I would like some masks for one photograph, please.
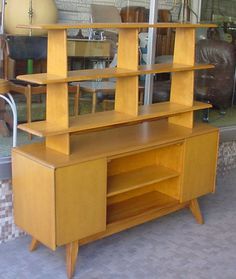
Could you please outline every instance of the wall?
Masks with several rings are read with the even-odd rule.
[[[13,215],[12,188],[11,181],[0,181],[0,243],[5,242],[9,240],[14,239],[24,234],[23,232],[18,229],[14,223]]]
[[[59,11],[59,20],[63,22],[84,22],[89,21],[90,17],[89,18],[90,12],[89,14],[90,8],[90,4],[101,4],[114,5],[119,9],[128,5],[133,6],[143,6],[147,8],[149,7],[149,0],[129,0],[131,1],[123,0],[55,0],[56,3]],[[163,9],[171,9],[173,6],[174,0],[159,0],[159,7]],[[174,11],[174,17],[176,13]]]
[[[236,20],[236,0],[215,0],[213,8],[214,8],[214,13],[217,15],[221,15],[232,18],[232,20]],[[211,19],[212,3],[214,1],[210,0],[202,0],[202,20],[209,20]],[[230,18],[227,19],[230,20]]]

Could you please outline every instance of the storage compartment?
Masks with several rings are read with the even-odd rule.
[[[108,224],[114,222],[139,215],[150,210],[158,211],[169,205],[172,206],[179,203],[180,183],[180,175],[182,168],[183,143],[179,143],[149,150],[134,154],[129,154],[126,156],[113,158],[108,164],[108,169],[107,208],[107,220]]]
[[[164,147],[145,151],[140,153],[132,154],[118,158],[111,159],[111,160],[108,164],[108,181],[107,196],[110,197],[130,191],[136,189],[173,178],[177,177],[180,175],[182,167],[182,154],[183,146],[182,142],[177,144],[171,145]],[[180,185],[176,185],[177,189]]]
[[[110,224],[117,222],[122,222],[126,220],[129,220],[136,217],[140,218],[143,214],[143,217],[149,215],[153,213],[157,217],[157,213],[160,212],[160,216],[163,215],[163,211],[167,210],[172,207],[179,204],[178,201],[168,196],[157,191],[151,191],[138,196],[133,197],[119,202],[108,205],[107,212],[107,223]]]

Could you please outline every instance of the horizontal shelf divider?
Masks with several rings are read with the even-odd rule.
[[[180,23],[158,23],[154,24],[144,23],[82,23],[78,24],[49,24],[27,25],[20,25],[16,26],[19,28],[26,29],[33,29],[54,30],[75,29],[104,29],[102,28],[109,29],[130,29],[135,28],[133,29],[146,28],[204,28],[217,27],[217,25],[215,24],[202,24]]]
[[[136,217],[140,216],[148,211],[160,211],[160,216],[165,214],[166,211],[168,211],[168,207],[172,207],[179,204],[178,201],[164,194],[154,191],[135,197],[131,198],[127,200],[112,204],[108,206],[107,211],[107,223],[109,224],[119,222],[121,222],[125,220],[136,216]]]
[[[204,64],[195,64],[194,66],[188,65],[168,63],[160,63],[162,64],[145,65],[141,65],[137,71],[133,70],[117,68],[92,69],[82,70],[68,71],[68,77],[61,77],[56,75],[44,73],[40,74],[21,75],[17,77],[17,79],[29,82],[43,85],[44,84],[49,84],[71,82],[80,81],[93,80],[105,78],[118,78],[148,74],[162,73],[177,72],[194,70],[198,70],[214,68],[214,65]]]
[[[172,178],[178,177],[179,173],[171,169],[161,166],[154,165],[150,165],[145,167],[130,171],[111,176],[108,177],[108,184],[107,197],[111,197],[123,193],[136,189],[149,185],[163,181]]]
[[[134,124],[140,122],[168,117],[183,113],[209,108],[212,106],[209,104],[195,101],[193,106],[189,106],[168,102],[158,103],[150,105],[142,106],[139,109],[139,116],[134,116],[114,111],[108,111],[91,114],[80,115],[77,117],[70,117],[70,124],[69,128],[65,128],[46,121],[40,121],[23,124],[21,124],[17,127],[20,129],[40,137],[51,136],[69,133],[91,131],[100,129],[104,129],[115,126],[127,124]]]

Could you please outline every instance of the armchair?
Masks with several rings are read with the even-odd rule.
[[[6,46],[4,50],[5,54],[4,60],[5,59],[4,71],[7,79],[10,79],[7,75],[8,71],[8,59],[10,58],[15,61],[20,60],[26,60],[31,59],[35,61],[45,60],[47,56],[47,38],[40,36],[20,36],[8,35],[5,40]],[[46,87],[43,85],[39,85],[31,83],[20,81],[14,78],[10,80],[9,86],[10,92],[22,94],[25,96],[26,102],[26,116],[28,124],[32,121],[32,107],[31,109],[33,95],[46,94]],[[76,116],[78,113],[79,86],[69,86],[69,92],[75,94],[74,103],[74,112]],[[28,136],[31,138],[31,135]]]
[[[209,102],[215,107],[219,109],[221,113],[225,113],[225,110],[231,105],[232,101],[234,82],[235,67],[236,63],[235,49],[234,45],[228,43],[224,41],[216,40],[200,40],[196,46],[196,59],[197,63],[205,63],[214,64],[216,68],[212,69],[199,71],[196,72],[195,85],[195,95],[196,99],[207,102]]]

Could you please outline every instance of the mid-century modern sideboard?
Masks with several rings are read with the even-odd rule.
[[[66,245],[67,274],[70,279],[73,275],[79,246],[184,208],[189,208],[199,224],[203,224],[203,220],[198,203],[197,198],[206,194],[214,192],[216,171],[218,140],[218,129],[207,124],[194,122],[194,111],[209,108],[209,104],[194,101],[194,71],[213,67],[214,66],[195,64],[195,28],[210,27],[214,25],[201,25],[170,23],[160,23],[152,25],[142,23],[110,24],[98,24],[21,26],[23,28],[48,29],[48,58],[47,73],[19,76],[21,80],[47,85],[47,107],[46,120],[18,125],[20,129],[35,135],[45,138],[45,142],[28,144],[13,149],[13,182],[15,223],[32,236],[31,251],[41,243],[54,250],[59,246]],[[67,32],[68,28],[117,28],[119,32],[118,53],[118,67],[114,68],[67,71]],[[98,79],[116,77],[115,110],[70,117],[68,111],[68,82]],[[173,64],[138,65],[138,29],[147,27],[162,28],[176,28],[174,59]],[[171,98],[169,102],[138,106],[138,83],[139,75],[165,73],[172,72]]]

